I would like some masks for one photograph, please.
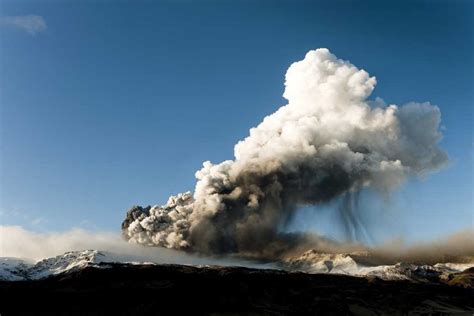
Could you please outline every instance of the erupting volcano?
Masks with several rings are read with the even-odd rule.
[[[387,104],[380,98],[369,99],[376,85],[376,79],[347,61],[339,59],[327,49],[322,48],[308,52],[303,60],[293,63],[286,72],[284,97],[288,103],[266,118],[256,127],[250,129],[250,135],[235,145],[233,159],[216,164],[206,161],[196,175],[197,181],[194,192],[187,192],[170,197],[166,205],[149,207],[134,207],[128,213],[122,225],[123,235],[132,242],[146,245],[188,250],[206,254],[232,254],[257,257],[278,257],[297,247],[311,248],[319,239],[309,234],[289,234],[281,230],[300,206],[319,205],[341,197],[341,214],[348,229],[355,231],[360,230],[357,217],[359,192],[365,188],[384,194],[401,185],[407,177],[418,177],[439,169],[448,161],[448,155],[437,146],[442,136],[439,129],[441,115],[439,108],[429,103],[411,102],[402,106]]]

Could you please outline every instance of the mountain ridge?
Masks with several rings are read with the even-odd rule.
[[[445,283],[451,280],[453,275],[460,273],[474,267],[474,263],[439,263],[432,265],[419,265],[411,263],[400,262],[392,265],[371,265],[364,259],[369,254],[353,253],[334,254],[318,252],[311,249],[300,256],[290,258],[277,264],[274,268],[285,270],[289,272],[302,272],[310,274],[339,274],[360,277],[375,277],[386,280],[407,280],[417,282]],[[88,249],[81,251],[70,251],[58,256],[43,259],[35,263],[31,263],[24,260],[13,258],[0,258],[0,281],[14,281],[37,280],[48,278],[53,276],[75,272],[87,268],[105,269],[112,268],[113,264],[130,265],[160,265],[160,262],[151,262],[137,256],[125,256],[111,252]],[[270,269],[262,264],[260,269]],[[194,265],[198,267],[213,265]],[[259,268],[259,264],[252,266]]]
[[[291,315],[311,314],[326,315],[431,314],[472,314],[474,310],[474,288],[463,286],[463,282],[473,282],[474,268],[456,275],[452,283],[419,282],[408,280],[383,280],[375,276],[363,277],[327,273],[312,274],[279,270],[249,268],[245,267],[166,265],[154,264],[98,263],[35,280],[11,281],[0,281],[1,313],[7,315],[82,315],[86,314],[103,315],[107,314],[122,315],[174,315],[182,313],[196,315]],[[29,304],[18,304],[18,297],[22,297]]]

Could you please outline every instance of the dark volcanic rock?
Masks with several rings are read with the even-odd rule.
[[[106,264],[113,267],[105,269],[90,267],[70,273],[35,281],[0,282],[0,315],[150,315],[180,314],[195,315],[234,315],[238,314],[253,315],[285,315],[316,314],[349,315],[428,313],[464,313],[469,314],[474,312],[474,289],[440,284],[417,283],[406,281],[384,281],[377,278],[362,278],[340,275],[294,273],[272,270],[260,270],[236,267],[196,267],[172,265],[140,265]]]

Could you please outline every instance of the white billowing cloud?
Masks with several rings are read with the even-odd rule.
[[[22,30],[32,35],[34,35],[38,33],[43,32],[47,29],[47,25],[43,17],[38,15],[24,15],[22,16],[8,16],[0,17],[0,26],[6,27],[10,27]]]
[[[280,229],[291,217],[295,209],[302,205],[324,203],[340,196],[356,194],[363,188],[368,187],[380,192],[388,192],[401,184],[410,176],[423,176],[442,167],[448,160],[447,154],[437,146],[441,136],[439,129],[441,116],[439,108],[428,103],[413,102],[403,106],[385,105],[381,99],[368,100],[376,85],[376,79],[347,61],[339,59],[327,49],[319,49],[308,52],[303,60],[293,63],[286,72],[284,96],[289,102],[265,118],[257,127],[250,128],[250,135],[235,145],[235,158],[216,164],[206,161],[196,175],[197,180],[195,191],[171,197],[166,205],[149,208],[137,207],[129,211],[122,227],[125,235],[133,241],[147,245],[155,245],[179,249],[189,249],[205,253],[232,253],[261,256],[277,255],[301,243],[301,236],[282,234]],[[348,198],[342,213],[352,225],[357,225],[357,198]]]

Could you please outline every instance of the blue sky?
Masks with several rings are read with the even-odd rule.
[[[429,101],[441,108],[444,138],[441,146],[450,154],[451,162],[447,168],[422,180],[412,180],[393,195],[389,202],[365,203],[376,239],[403,236],[409,240],[427,239],[473,226],[473,106],[474,96],[473,3],[468,1],[382,1],[256,2],[234,1],[213,2],[169,1],[165,2],[53,1],[1,1],[0,12],[1,17],[33,15],[41,17],[45,25],[34,30],[5,24],[0,28],[1,184],[1,225],[20,225],[32,230],[55,231],[79,227],[95,230],[117,230],[129,206],[165,203],[169,195],[195,188],[194,174],[205,160],[216,162],[232,158],[234,143],[248,135],[248,130],[286,102],[282,97],[285,71],[292,62],[302,59],[308,50],[326,46],[335,54],[376,76],[378,83],[373,95],[399,105],[411,101]],[[333,233],[330,215],[322,211],[305,213],[296,219],[291,229],[319,230],[329,235]]]

